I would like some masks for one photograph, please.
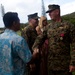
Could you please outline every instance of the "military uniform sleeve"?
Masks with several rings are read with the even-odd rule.
[[[71,65],[75,66],[75,26],[73,25],[71,25],[70,30],[71,43],[71,61],[70,65]]]
[[[33,45],[32,49],[35,50],[33,49],[38,48],[39,50],[40,45],[41,47],[47,37],[47,32],[48,31],[44,30],[43,34],[42,34],[38,36],[37,37]]]

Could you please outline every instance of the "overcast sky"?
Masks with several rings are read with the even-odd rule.
[[[27,15],[32,14],[36,12],[37,12],[40,17],[41,15],[41,0],[0,0],[0,27],[4,27],[4,25],[2,19],[1,7],[1,3],[3,5],[5,9],[5,13],[10,11],[15,12],[17,12],[19,16],[20,20],[21,23],[25,23],[28,22],[28,18]],[[51,4],[59,4],[61,9],[61,15],[69,14],[70,13],[75,12],[75,0],[44,0],[45,10],[48,10],[48,5]],[[48,15],[47,13],[47,18],[50,19]]]

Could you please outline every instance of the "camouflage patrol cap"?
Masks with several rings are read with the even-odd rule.
[[[38,19],[39,17],[38,18],[38,13],[36,13],[28,15],[28,20],[31,19]]]
[[[59,5],[51,4],[53,5],[48,5],[49,10],[45,12],[48,13],[56,9],[60,9],[60,6]]]

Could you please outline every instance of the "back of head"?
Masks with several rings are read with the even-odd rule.
[[[10,28],[13,24],[13,22],[19,21],[18,14],[19,13],[13,12],[7,12],[3,17],[3,21],[6,28]]]
[[[39,26],[37,26],[36,29],[38,35],[42,34],[42,32]]]
[[[41,16],[39,21],[39,25],[41,29],[43,26],[43,21],[48,19],[44,16]]]
[[[44,16],[42,16],[41,15],[40,20],[43,20],[41,21],[48,19]]]

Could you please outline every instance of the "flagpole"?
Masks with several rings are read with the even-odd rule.
[[[1,4],[1,10],[2,18],[4,16],[5,12],[4,6]]]
[[[41,16],[46,16],[46,13],[44,4],[44,0],[41,0],[42,6],[41,8],[42,10]]]

